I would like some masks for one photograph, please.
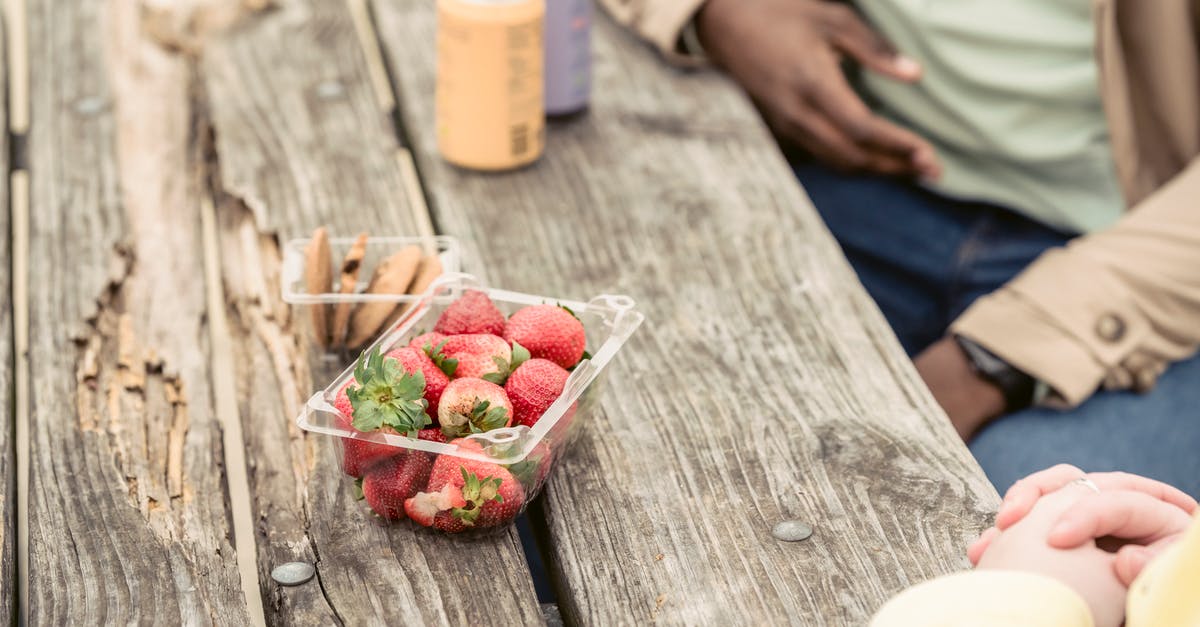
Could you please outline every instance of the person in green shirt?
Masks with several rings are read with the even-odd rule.
[[[725,70],[747,91],[783,144],[793,150],[795,173],[940,404],[995,485],[1002,490],[1035,469],[1066,461],[1092,470],[1122,468],[1166,481],[1200,496],[1200,458],[1193,453],[1200,429],[1192,408],[1200,406],[1200,363],[1179,325],[1194,317],[1190,295],[1200,276],[1164,262],[1189,249],[1190,215],[1175,206],[1179,241],[1163,223],[1125,221],[1138,178],[1117,180],[1119,167],[1142,174],[1176,150],[1163,144],[1161,153],[1128,151],[1130,129],[1154,128],[1107,106],[1132,108],[1138,77],[1118,70],[1121,59],[1139,53],[1141,62],[1188,49],[1200,27],[1200,2],[1163,0],[1158,9],[1114,0],[863,0],[851,3],[816,0],[604,0],[614,15],[664,45],[682,16],[691,15],[669,56],[709,61]],[[1162,110],[1189,119],[1187,88]],[[1145,34],[1170,30],[1170,46],[1157,49]],[[1071,296],[1048,307],[1058,281]],[[1173,191],[1169,203],[1177,205],[1191,193]],[[1074,254],[1092,236],[1103,243]],[[1106,91],[1103,79],[1129,82]],[[1019,313],[1019,323],[1007,322],[1002,312]],[[1153,318],[1154,330],[1132,327]],[[1121,40],[1122,27],[1141,39]],[[1175,337],[1183,349],[1163,350]],[[1162,94],[1162,76],[1155,77],[1155,91]],[[1115,146],[1127,147],[1118,164]],[[1039,270],[1014,289],[1035,265]],[[1087,256],[1099,249],[1112,258]]]

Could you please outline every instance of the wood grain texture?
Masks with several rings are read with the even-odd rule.
[[[16,526],[15,511],[17,498],[16,465],[14,442],[15,424],[14,383],[13,289],[10,270],[12,258],[10,231],[11,223],[9,210],[9,155],[8,132],[0,133],[0,206],[5,209],[0,211],[0,323],[0,622],[7,621],[14,616],[17,607],[16,562]],[[0,31],[0,85],[8,85],[8,78],[5,33]],[[8,129],[7,100],[0,97],[0,128]]]
[[[219,204],[218,234],[238,384],[236,392],[245,434],[258,537],[260,578],[269,624],[526,624],[542,622],[531,580],[515,531],[470,541],[414,532],[408,525],[385,527],[372,520],[351,496],[351,484],[338,469],[335,442],[323,435],[305,436],[293,422],[305,399],[346,365],[345,358],[322,358],[307,332],[308,313],[280,302],[278,238],[310,233],[317,225],[328,224],[332,235],[415,233],[419,223],[406,199],[396,154],[398,144],[385,112],[378,110],[346,5],[328,0],[285,0],[204,43],[201,66],[215,143]],[[271,567],[294,559],[316,563],[318,579],[297,588],[280,588],[269,579]]]
[[[605,292],[631,294],[648,318],[616,361],[599,411],[591,416],[576,448],[552,479],[542,507],[563,613],[580,624],[862,624],[888,596],[914,582],[966,566],[965,545],[985,526],[999,499],[920,382],[877,309],[862,289],[751,106],[727,81],[713,73],[674,72],[607,19],[596,18],[592,109],[579,119],[549,125],[546,155],[531,168],[503,175],[474,174],[447,166],[436,154],[434,128],[434,9],[431,2],[376,0],[373,7],[413,151],[442,230],[474,244],[474,259],[493,283],[510,289],[578,299]],[[812,523],[817,533],[805,543],[781,544],[770,533],[775,522],[796,518]]]
[[[29,138],[31,181],[29,285],[31,453],[29,511],[29,622],[33,624],[204,623],[243,624],[247,619],[230,545],[219,430],[213,414],[208,365],[199,227],[197,162],[189,147],[188,74],[184,63],[141,37],[138,1],[66,3],[36,0],[29,5],[32,117]]]
[[[351,236],[366,228],[376,233],[413,234],[416,224],[403,194],[403,181],[394,156],[399,147],[392,124],[376,104],[354,28],[344,1],[276,1],[270,10],[234,25],[229,31],[205,44],[201,66],[215,134],[222,189],[249,207],[263,232],[286,238],[308,236],[316,226],[329,225],[331,236]]]

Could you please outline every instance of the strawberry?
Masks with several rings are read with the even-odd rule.
[[[461,532],[469,528],[484,528],[496,526],[513,520],[520,513],[525,497],[524,487],[508,470],[497,464],[442,454],[434,462],[426,492],[418,493],[405,502],[405,510],[414,521],[451,533]],[[482,454],[482,447],[476,442],[464,438],[450,442],[469,452]]]
[[[341,439],[343,444],[343,471],[348,475],[358,478],[363,476],[365,472],[378,463],[401,454],[408,449],[370,441],[346,437]],[[338,416],[337,425],[344,429],[356,431],[351,425],[349,420]],[[392,433],[396,432],[389,427],[383,427],[382,431]]]
[[[512,357],[512,350],[508,342],[496,335],[484,334],[449,335],[436,348],[443,356],[443,362],[455,359],[456,365],[453,371],[456,378],[467,377],[480,378],[486,375],[501,373],[506,376]]]
[[[503,337],[511,342],[520,344],[528,350],[532,357],[546,359],[568,369],[576,365],[585,353],[586,337],[583,325],[570,310],[559,306],[544,304],[524,307],[513,314],[507,322]]]
[[[423,397],[427,402],[427,415],[436,418],[438,411],[438,405],[440,398],[449,382],[449,377],[443,371],[423,350],[410,347],[403,347],[386,353],[388,358],[396,359],[407,373],[421,372],[424,376],[425,386]]]
[[[532,427],[562,392],[570,373],[559,365],[546,359],[534,358],[523,363],[511,374],[505,385],[505,390],[513,407],[514,423]]]
[[[444,334],[436,332],[428,332],[414,337],[410,342],[408,346],[422,350],[429,350],[425,347],[435,347],[446,337]]]
[[[419,430],[417,438],[421,440],[443,443],[448,442],[448,438],[439,427],[432,427]]]
[[[465,506],[467,502],[463,499],[461,487],[447,483],[439,491],[423,492],[418,492],[411,497],[404,501],[404,510],[408,517],[416,523],[426,527],[433,526],[436,518],[440,513]]]
[[[402,454],[378,465],[369,470],[363,479],[361,488],[365,499],[373,511],[384,519],[393,520],[405,518],[404,502],[419,492],[427,483],[432,467],[432,455],[420,451],[403,449]]]
[[[503,314],[483,291],[475,290],[468,290],[457,300],[449,305],[438,318],[433,331],[447,335],[470,334],[488,334],[499,335],[504,331],[505,319]]]
[[[451,381],[442,396],[439,411],[439,422],[444,433],[449,436],[458,437],[473,433],[479,433],[511,425],[513,415],[512,406],[502,387],[479,378],[463,378]]]
[[[350,416],[353,428],[364,433],[388,427],[414,438],[418,430],[433,422],[426,412],[427,401],[423,398],[426,386],[423,369],[418,368],[413,372],[406,372],[400,361],[394,358],[386,358],[376,349],[361,356],[354,372],[354,383],[346,387],[347,396],[351,406]]]
[[[405,449],[381,443],[347,437],[342,439],[343,447],[343,461],[342,468],[345,473],[356,478],[363,476],[364,472],[375,464],[403,453]],[[350,431],[358,432],[352,425],[351,419],[352,409],[347,393],[351,383],[345,386],[338,394],[335,405],[341,413],[336,418],[337,427]],[[392,433],[396,433],[394,429],[384,426],[381,431]]]

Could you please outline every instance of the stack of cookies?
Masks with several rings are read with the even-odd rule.
[[[411,303],[377,301],[360,303],[344,302],[311,305],[313,331],[318,345],[329,349],[359,348],[371,341],[381,330],[396,320],[407,310]],[[333,290],[340,295],[354,295],[366,254],[368,234],[359,234],[338,268],[334,264],[327,229],[317,228],[305,250],[305,281],[309,294],[322,294]],[[364,294],[385,295],[421,294],[444,271],[436,251],[423,252],[420,246],[410,245],[383,259],[374,269]]]

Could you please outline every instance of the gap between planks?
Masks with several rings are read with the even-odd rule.
[[[29,422],[28,315],[29,179],[27,170],[13,170],[9,175],[10,187],[9,202],[11,237],[11,279],[13,318],[14,415],[15,426],[14,441],[17,477],[16,484],[17,498],[15,511],[17,560],[15,577],[18,593],[16,616],[17,624],[27,624],[29,546],[28,506],[29,466],[30,461]],[[27,134],[29,125],[29,97],[26,5],[24,0],[4,0],[3,8],[7,47],[4,54],[8,64],[8,132],[10,137]]]
[[[17,500],[15,512],[17,533],[17,571],[18,601],[17,618],[19,624],[27,624],[29,549],[28,545],[29,531],[28,519],[30,446],[29,437],[29,415],[28,308],[28,226],[29,180],[27,170],[13,171],[10,177],[11,228],[13,333],[15,420],[16,424],[15,435],[17,478],[16,484]]]
[[[397,124],[397,103],[394,96],[392,84],[383,57],[378,32],[366,0],[346,0],[368,71],[372,88],[375,93],[377,103],[384,114]],[[404,183],[404,193],[412,208],[418,231],[417,235],[431,242],[435,234],[429,209],[411,151],[406,146],[399,146],[396,157]],[[398,138],[403,136],[398,127],[395,132]],[[431,244],[426,244],[427,252],[431,252]]]
[[[209,193],[201,193],[202,241],[208,316],[209,320],[212,382],[215,412],[222,427],[226,482],[233,527],[235,552],[242,587],[251,621],[255,627],[265,627],[265,616],[257,565],[257,552],[245,451],[246,445],[239,412],[233,362],[233,349],[231,344],[219,265],[219,250],[214,203]]]

